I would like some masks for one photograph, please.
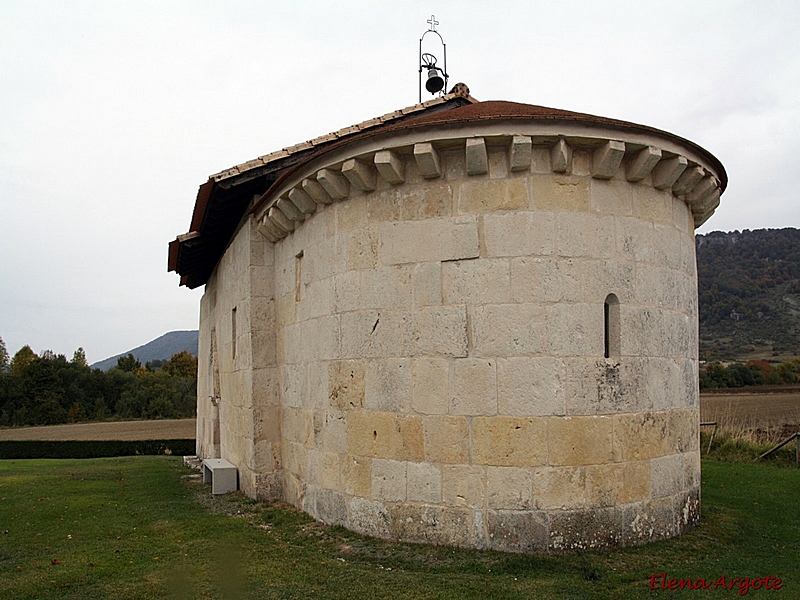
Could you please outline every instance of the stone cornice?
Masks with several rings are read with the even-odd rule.
[[[556,173],[572,173],[574,151],[587,152],[590,161],[588,177],[605,180],[617,177],[622,169],[625,179],[633,184],[650,185],[660,190],[668,190],[691,209],[697,228],[715,212],[722,190],[719,175],[705,157],[667,137],[631,132],[623,136],[612,128],[590,127],[579,124],[524,124],[518,123],[494,123],[401,133],[361,141],[314,158],[284,175],[263,196],[255,198],[251,210],[259,224],[259,231],[273,243],[282,239],[322,206],[347,199],[354,189],[361,193],[371,193],[376,189],[379,177],[394,187],[405,182],[406,163],[413,161],[422,179],[437,179],[444,176],[440,152],[458,149],[464,152],[465,177],[481,176],[488,172],[488,148],[505,148],[508,170],[512,172],[532,171],[544,161],[549,162],[549,171]]]

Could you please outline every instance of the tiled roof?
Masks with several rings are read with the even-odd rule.
[[[293,146],[282,149],[235,166],[213,175],[208,178],[216,183],[236,176],[258,167],[266,165],[306,150],[315,149],[331,142],[363,132],[398,120],[409,115],[423,112],[429,109],[444,105],[457,98],[462,98],[471,103],[478,103],[475,99],[469,96],[469,89],[464,93],[456,88],[449,94],[437,97],[421,103],[352,125]]]

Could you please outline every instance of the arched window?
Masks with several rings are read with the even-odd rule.
[[[609,294],[606,298],[604,304],[604,353],[605,359],[620,355],[620,319],[619,300],[615,294]]]

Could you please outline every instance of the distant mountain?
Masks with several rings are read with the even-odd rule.
[[[708,360],[732,360],[763,359],[785,361],[796,357],[800,352],[800,230],[792,228],[709,233],[696,236],[700,326],[700,358]]]
[[[144,365],[147,361],[160,360],[167,360],[175,354],[185,350],[196,356],[198,349],[198,330],[189,331],[175,331],[167,333],[139,347],[95,363],[90,367],[101,369],[105,371],[115,366],[119,357],[131,354]]]

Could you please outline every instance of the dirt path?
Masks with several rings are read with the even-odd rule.
[[[196,435],[196,419],[181,419],[178,420],[130,421],[61,425],[42,427],[31,427],[7,429],[0,429],[0,440],[35,440],[39,441],[48,440],[58,441],[73,440],[79,441],[94,440],[119,440],[123,441],[161,439],[194,439]]]

